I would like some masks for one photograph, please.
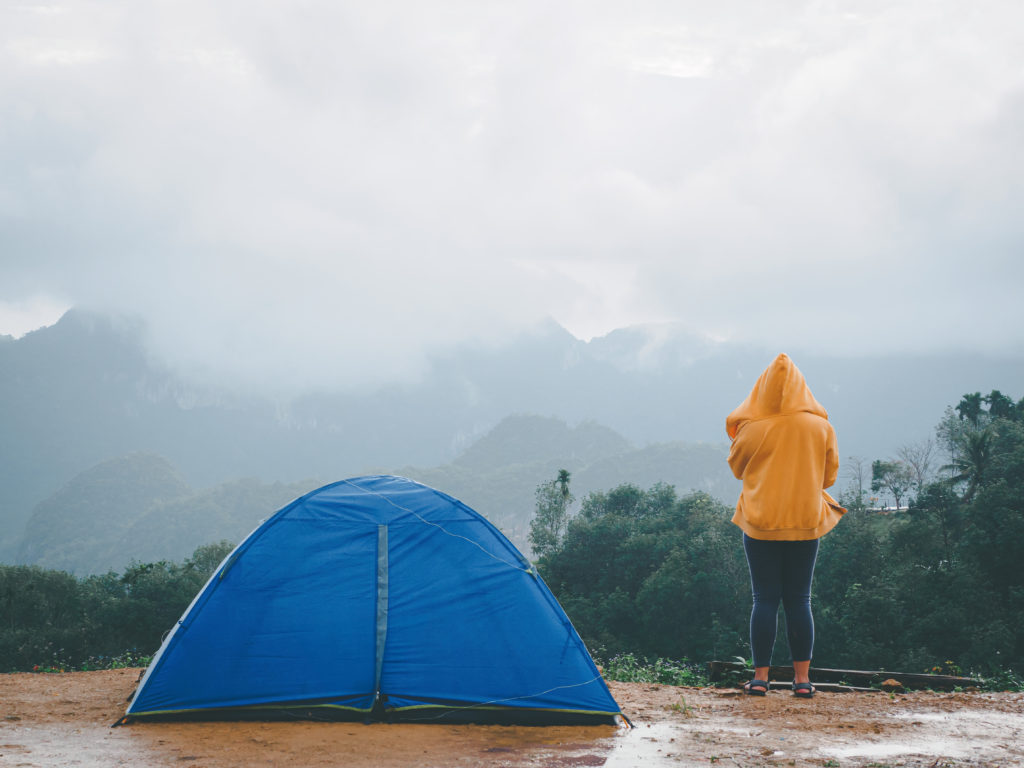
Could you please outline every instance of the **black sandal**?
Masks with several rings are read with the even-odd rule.
[[[792,687],[795,697],[808,699],[813,697],[815,693],[815,689],[812,684],[808,682],[802,683],[793,683]]]
[[[747,695],[758,696],[765,696],[769,688],[769,683],[765,680],[754,679],[744,684],[743,689]]]

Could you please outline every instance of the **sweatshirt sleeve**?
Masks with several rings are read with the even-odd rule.
[[[839,465],[837,440],[834,428],[829,423],[827,433],[827,442],[825,456],[825,467],[823,488],[829,488],[836,482]]]
[[[743,479],[743,475],[750,458],[750,453],[741,434],[738,432],[731,445],[728,461],[730,467],[734,475],[738,479]]]

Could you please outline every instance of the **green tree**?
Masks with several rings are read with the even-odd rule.
[[[946,465],[942,466],[939,471],[949,473],[949,465],[957,456],[959,452],[959,443],[964,436],[975,428],[958,416],[952,407],[947,407],[941,420],[935,428],[937,442],[943,450],[947,459]]]
[[[1015,415],[1016,407],[1013,399],[1003,394],[998,390],[992,390],[989,395],[983,398],[985,402],[989,407],[989,415],[994,418],[1001,418],[1012,419]]]
[[[815,632],[815,657],[821,666],[844,666],[855,669],[869,658],[893,658],[898,641],[887,637],[884,631],[875,631],[876,620],[865,626],[860,621],[868,609],[866,602],[887,582],[888,561],[885,555],[889,531],[896,517],[871,514],[851,515],[847,514],[833,531],[821,539],[813,584]]]
[[[958,451],[949,465],[943,467],[953,473],[951,479],[954,483],[966,482],[967,486],[964,496],[964,501],[970,501],[986,477],[993,458],[994,432],[989,428],[964,433],[957,441]]]
[[[959,415],[961,420],[965,420],[975,427],[979,425],[979,421],[982,413],[982,406],[983,398],[980,392],[965,394],[955,409]]]
[[[749,609],[749,583],[738,530],[730,522],[730,509],[706,494],[697,493],[678,498],[673,487],[659,483],[647,490],[625,483],[606,492],[591,493],[583,500],[580,513],[570,521],[562,544],[542,562],[542,573],[588,645],[602,653],[632,652],[641,654],[703,659],[744,653]]]
[[[568,522],[569,509],[574,500],[569,488],[570,474],[566,469],[560,469],[556,478],[552,481],[543,483],[537,487],[535,494],[536,505],[535,514],[530,523],[528,538],[535,558],[542,560],[555,551],[561,542]]]
[[[883,489],[888,490],[894,498],[897,509],[902,507],[902,499],[913,485],[914,477],[911,471],[904,462],[898,460],[892,461],[874,460],[872,464],[872,478],[871,487],[872,491],[877,492]]]
[[[43,569],[36,566],[0,566],[0,672],[29,669],[35,664],[58,667],[64,666],[69,658],[75,657],[81,653],[83,642],[79,629],[82,623],[82,611],[77,580],[67,572]]]
[[[205,545],[198,547],[184,563],[184,568],[193,572],[204,579],[208,578],[228,554],[234,549],[234,545],[229,541],[223,540],[219,542]]]
[[[120,575],[114,572],[77,579],[64,571],[47,570],[34,566],[0,566],[0,672],[26,670],[36,666],[63,668],[79,666],[93,657],[114,657],[129,651],[137,655],[147,655],[157,650],[164,634],[174,624],[223,558],[233,547],[227,541],[200,547],[182,563],[133,563]]]

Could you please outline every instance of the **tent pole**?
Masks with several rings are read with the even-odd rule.
[[[388,531],[387,525],[377,525],[377,580],[376,609],[376,639],[375,662],[374,699],[376,704],[381,698],[381,681],[385,644],[387,632],[388,606]]]

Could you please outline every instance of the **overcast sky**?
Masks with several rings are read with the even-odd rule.
[[[1019,0],[683,1],[339,2],[3,0],[0,10],[0,333],[22,334],[74,306],[143,315],[156,351],[172,362],[220,376],[324,383],[406,376],[433,350],[461,341],[491,342],[552,317],[583,340],[629,324],[672,321],[701,335],[844,353],[969,347],[1019,353],[1024,347],[1024,6]]]

